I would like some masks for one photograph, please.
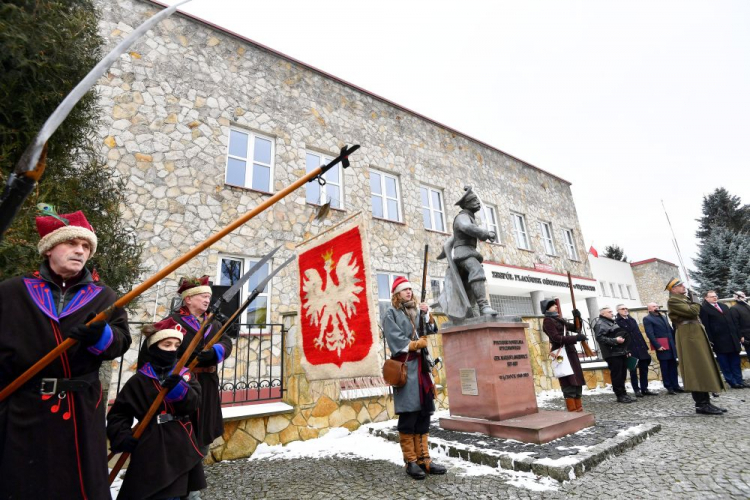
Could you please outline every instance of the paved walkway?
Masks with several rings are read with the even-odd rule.
[[[463,475],[459,467],[452,466],[447,475],[429,477],[423,481],[415,481],[407,477],[401,468],[390,462],[343,458],[287,460],[242,460],[211,465],[206,471],[209,487],[203,494],[204,499],[260,498],[271,499],[408,499],[581,498],[588,499],[619,498],[636,499],[645,498],[750,499],[750,401],[750,389],[729,391],[713,402],[730,410],[724,417],[700,416],[694,413],[690,394],[670,396],[663,392],[657,397],[645,397],[630,405],[617,404],[611,395],[584,395],[584,408],[594,413],[598,421],[617,420],[636,423],[659,422],[663,430],[633,449],[602,463],[579,479],[557,485],[557,489],[539,492],[512,485],[512,476],[497,475],[477,476]],[[563,399],[550,401],[545,409],[563,409]]]

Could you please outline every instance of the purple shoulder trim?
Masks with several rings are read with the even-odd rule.
[[[200,324],[196,318],[194,316],[190,315],[182,315],[181,318],[185,324],[186,323],[189,326],[196,332],[200,330]]]
[[[48,284],[43,279],[29,278],[25,278],[24,282],[31,298],[37,307],[52,320],[59,322],[51,290]]]
[[[75,312],[87,304],[103,290],[104,288],[93,284],[87,284],[77,291],[73,298],[68,302],[60,315],[60,318],[67,316]]]

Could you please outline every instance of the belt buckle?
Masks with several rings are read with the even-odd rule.
[[[171,414],[160,414],[158,415],[157,416],[157,424],[161,424],[169,422],[173,419]]]
[[[40,391],[39,391],[41,395],[53,395],[57,394],[57,390],[58,378],[42,378],[40,386]],[[51,390],[48,385],[48,384],[51,384]]]

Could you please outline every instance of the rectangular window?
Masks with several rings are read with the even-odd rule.
[[[445,232],[443,198],[440,191],[427,187],[420,187],[420,191],[424,226],[427,229],[443,232]]]
[[[261,191],[272,192],[274,145],[273,139],[249,132],[230,128],[230,132],[227,161],[225,183],[231,185],[250,188]]]
[[[342,164],[338,164],[322,175],[326,185],[321,186],[317,180],[306,183],[306,202],[317,205],[323,205],[330,201],[331,207],[344,209],[343,182]],[[306,172],[308,173],[330,162],[333,158],[328,156],[308,151],[306,154]]]
[[[497,221],[496,211],[494,207],[489,205],[484,204],[482,208],[481,215],[484,224],[485,220],[489,229],[489,230],[495,232],[496,236],[495,243],[500,243],[500,234]]]
[[[444,287],[445,278],[433,278],[435,277],[429,279],[429,288],[427,296],[427,303],[431,305],[437,303],[440,295]]]
[[[578,260],[578,255],[573,235],[573,231],[568,229],[563,230],[564,235],[566,250],[567,250],[568,258],[572,260]]]
[[[542,240],[544,245],[545,253],[548,255],[556,255],[555,251],[553,239],[552,234],[551,224],[547,222],[540,222],[540,227]]]
[[[381,323],[385,316],[387,309],[391,304],[391,290],[392,284],[395,278],[402,275],[399,274],[383,272],[376,273],[378,293],[378,305],[380,321]]]
[[[400,210],[400,192],[398,183],[398,179],[394,176],[377,171],[371,170],[370,175],[371,196],[373,215],[375,217],[400,222],[402,221]]]
[[[634,293],[633,295],[632,289],[630,285],[626,285],[627,291],[628,291],[628,295],[631,300],[635,300]]]
[[[611,296],[615,298],[618,298],[618,296],[616,292],[616,289],[614,284],[610,283],[609,286],[610,286]]]
[[[244,325],[239,329],[244,332],[260,328],[252,325],[264,325],[270,321],[270,283],[268,283],[263,290],[250,304],[239,320]],[[220,285],[230,286],[237,282],[259,259],[229,256],[220,256],[218,275],[216,282]],[[239,303],[243,303],[248,296],[271,271],[270,263],[266,262],[248,281],[240,293]]]
[[[624,285],[620,284],[619,287],[620,297],[625,298],[629,297],[625,294],[625,289]]]
[[[609,296],[607,290],[607,283],[601,280],[600,285],[602,296],[607,297]]]
[[[513,228],[517,247],[523,249],[530,250],[525,220],[525,216],[520,214],[515,213],[511,213]]]

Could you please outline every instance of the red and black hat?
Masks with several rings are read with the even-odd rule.
[[[197,277],[185,277],[180,281],[177,293],[180,294],[182,299],[195,295],[206,293],[212,293],[211,287],[209,285],[209,275],[205,275],[199,278]]]
[[[43,256],[50,250],[60,243],[78,238],[86,240],[91,244],[91,257],[95,254],[98,240],[93,228],[87,220],[82,211],[77,211],[70,214],[61,214],[57,217],[53,216],[46,216],[36,217],[36,224],[37,230],[41,238],[38,244],[39,255]]]

